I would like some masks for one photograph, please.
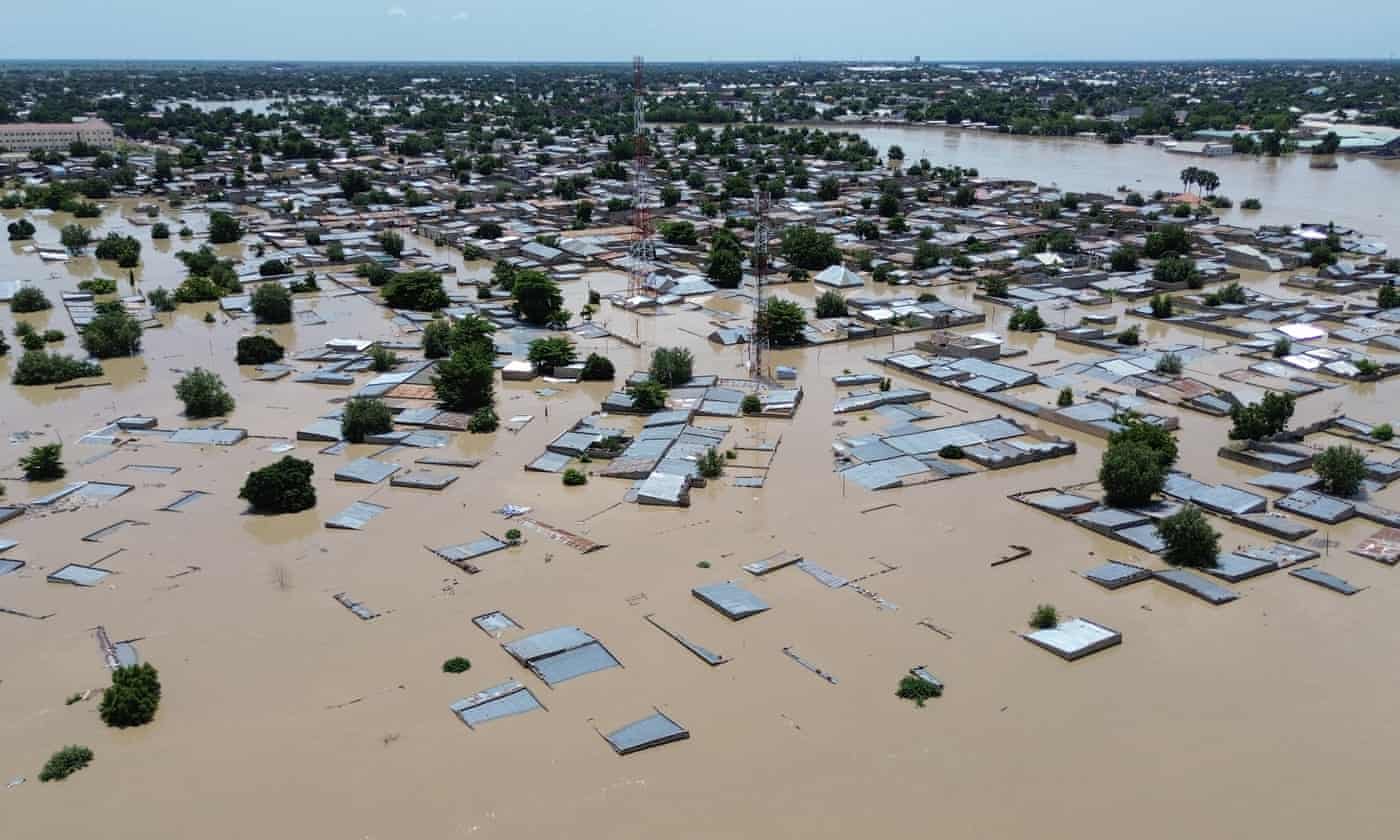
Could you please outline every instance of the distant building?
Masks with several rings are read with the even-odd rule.
[[[90,119],[85,121],[66,123],[0,123],[0,150],[27,152],[37,149],[48,151],[66,151],[72,143],[80,140],[92,147],[110,150],[114,145],[114,133],[110,124],[100,119]]]

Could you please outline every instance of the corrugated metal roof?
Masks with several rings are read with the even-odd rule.
[[[689,732],[669,717],[658,712],[654,714],[624,726],[606,735],[605,738],[619,755],[623,755],[649,748],[689,738]]]

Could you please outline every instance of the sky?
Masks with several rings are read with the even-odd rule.
[[[0,59],[124,59],[436,61],[626,61],[638,53],[651,61],[836,60],[906,60],[918,54],[928,61],[1388,58],[1400,53],[1400,1],[1360,0],[1334,6],[1299,0],[1175,0],[1168,2],[1084,0],[1002,0],[993,6],[944,0],[886,0],[862,4],[847,0],[572,0],[226,0],[220,3],[161,0],[11,0],[3,16],[6,35]]]

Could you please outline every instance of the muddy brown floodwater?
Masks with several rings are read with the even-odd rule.
[[[909,163],[926,157],[935,165],[973,167],[986,177],[1022,178],[1072,191],[1110,193],[1119,185],[1148,195],[1155,190],[1181,190],[1179,171],[1192,165],[1217,171],[1222,182],[1219,192],[1234,199],[1235,208],[1219,210],[1223,223],[1245,226],[1336,222],[1387,242],[1393,250],[1400,248],[1400,215],[1394,195],[1400,179],[1400,160],[1350,155],[1339,156],[1337,169],[1311,169],[1309,154],[1294,154],[1276,158],[1237,155],[1210,158],[1167,153],[1162,147],[1131,143],[1111,147],[1095,139],[1030,137],[933,126],[826,126],[831,129],[855,131],[883,153],[893,144],[901,146]],[[1262,200],[1261,211],[1241,210],[1240,201],[1251,196]]]
[[[873,494],[832,475],[833,437],[882,425],[878,416],[843,415],[833,427],[834,374],[875,369],[864,357],[912,344],[910,337],[771,354],[799,369],[806,396],[794,420],[736,420],[726,444],[782,440],[763,489],[711,482],[685,511],[619,504],[627,483],[598,477],[579,489],[522,469],[560,431],[595,408],[607,385],[562,385],[557,396],[537,396],[538,382],[501,385],[498,413],[535,416],[519,433],[456,437],[442,454],[483,459],[443,493],[332,482],[334,467],[375,447],[330,457],[301,442],[294,453],[316,463],[317,508],[294,516],[250,517],[235,495],[247,471],[279,457],[265,448],[329,410],[345,388],[252,380],[232,362],[234,340],[253,325],[185,306],[146,334],[141,358],[107,363],[109,387],[59,391],[8,385],[14,354],[0,362],[0,426],[7,502],[28,500],[57,488],[14,480],[16,459],[34,442],[63,439],[71,478],[130,482],[135,490],[98,508],[26,515],[0,527],[26,569],[0,578],[0,606],[48,619],[0,614],[0,778],[29,780],[3,792],[4,838],[105,836],[210,838],[845,837],[922,829],[956,838],[1392,837],[1400,806],[1391,791],[1400,741],[1396,570],[1346,553],[1375,527],[1358,521],[1331,528],[1326,568],[1368,590],[1348,599],[1277,573],[1232,585],[1244,597],[1217,608],[1155,583],[1105,592],[1075,573],[1134,551],[1005,498],[1013,492],[1093,480],[1103,443],[1052,427],[1081,447],[1075,457]],[[116,415],[151,413],[167,428],[184,425],[171,388],[179,373],[198,364],[217,370],[239,401],[229,423],[254,435],[236,447],[200,448],[144,439],[110,453],[74,441]],[[573,623],[603,640],[624,666],[545,689],[469,619],[499,608],[532,631]],[[165,692],[155,723],[125,732],[103,726],[94,697],[68,706],[64,698],[108,682],[92,633],[100,624],[159,668]],[[645,343],[639,351],[614,340],[581,342],[629,371],[659,342],[692,348],[698,372],[739,376],[743,352],[706,343],[708,315],[686,309],[643,319],[605,305],[598,320]],[[525,528],[525,544],[485,558],[469,577],[424,550],[512,527],[490,510],[506,502],[532,506],[538,518],[610,546],[587,556]],[[1121,630],[1125,643],[1071,665],[1017,638],[1032,607],[1043,601]],[[370,300],[322,294],[298,299],[329,322],[272,331],[288,348],[312,348],[331,338],[408,339]],[[530,686],[549,709],[467,730],[448,710],[449,703],[512,676]],[[1215,456],[1228,422],[1181,410],[1182,467],[1202,480],[1243,484],[1250,471]],[[897,566],[866,584],[899,608],[886,611],[852,591],[827,589],[793,568],[753,580],[738,567],[785,548],[849,578]],[[1299,400],[1298,422],[1341,411],[1378,422],[1396,417],[1395,385],[1343,387]],[[621,758],[597,735],[647,715],[656,706],[690,729],[691,740]],[[82,258],[54,268],[11,247],[0,252],[0,276],[38,278],[52,296],[110,268]],[[733,624],[691,597],[690,587],[732,578],[773,604],[770,612]],[[946,694],[921,710],[893,695],[899,677],[923,664],[948,683]],[[66,743],[91,746],[96,761],[63,783],[37,783],[44,758]],[[1013,335],[1024,365],[1096,355],[1046,336]],[[936,425],[993,416],[989,402],[934,388]],[[177,243],[152,249],[143,233],[142,288],[178,282]],[[101,560],[114,574],[88,590],[44,582],[59,565]],[[360,532],[326,530],[324,520],[360,498],[390,508]],[[733,661],[711,669],[643,621],[647,614]],[[938,289],[943,299],[990,312],[988,328],[1004,331],[1008,312],[972,300],[968,284]],[[1144,340],[1221,346],[1221,338],[1154,323]],[[578,311],[587,288],[620,289],[624,277],[599,274],[566,287],[569,308]],[[362,623],[330,597],[342,591],[384,615]],[[786,645],[840,680],[829,685],[782,654]],[[1226,549],[1262,539],[1216,519]],[[190,489],[211,494],[179,513],[156,510]],[[140,521],[96,543],[79,538],[124,518]],[[1012,542],[1034,548],[1031,556],[990,568]],[[24,318],[72,331],[62,308]],[[441,662],[459,654],[474,664],[464,675],[442,674]],[[40,219],[40,242],[55,242],[62,216]],[[1200,362],[1203,378],[1233,366],[1216,355]],[[174,475],[123,469],[136,464],[179,466]],[[124,227],[116,205],[94,227]],[[809,301],[814,290],[788,286],[775,292]],[[1376,501],[1400,507],[1394,487]],[[1045,313],[1075,323],[1080,310]]]

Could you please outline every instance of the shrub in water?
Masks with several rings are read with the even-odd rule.
[[[451,657],[443,663],[442,670],[446,673],[457,674],[465,672],[471,668],[471,663],[466,657]]]
[[[468,431],[474,433],[490,433],[496,431],[499,426],[499,419],[492,406],[484,406],[474,411],[468,422]]]
[[[923,679],[912,675],[907,675],[901,679],[895,696],[905,699],[913,700],[917,708],[925,707],[926,700],[939,697],[942,693],[942,689],[938,686]]]
[[[1353,447],[1339,445],[1330,447],[1316,457],[1313,466],[1314,470],[1323,480],[1323,491],[1344,497],[1351,497],[1357,493],[1366,475],[1365,457],[1361,451]]]
[[[161,687],[156,669],[147,662],[137,665],[117,668],[112,675],[112,684],[104,693],[99,708],[101,719],[110,726],[121,728],[144,725],[154,718],[161,696]]]
[[[693,364],[693,357],[689,350],[676,347],[667,348],[663,347],[654,351],[650,368],[650,378],[665,387],[674,387],[684,384],[692,378]]]
[[[1033,610],[1029,622],[1032,627],[1038,629],[1050,629],[1056,627],[1059,622],[1058,611],[1052,604],[1040,604]]]
[[[562,475],[562,483],[566,486],[579,486],[587,483],[587,477],[585,473],[575,468],[567,468]]]
[[[315,466],[309,461],[284,455],[279,461],[250,473],[239,493],[239,497],[249,502],[256,511],[270,513],[294,513],[314,507],[316,503],[316,493],[311,481]]]
[[[251,310],[260,321],[268,323],[289,323],[292,319],[292,298],[290,292],[276,281],[263,283],[252,293],[250,306]]]
[[[136,355],[140,350],[143,328],[134,317],[120,307],[99,312],[81,331],[82,346],[91,355],[100,359]]]
[[[51,304],[47,297],[41,289],[35,286],[23,286],[14,293],[10,301],[11,311],[15,313],[27,313],[45,310],[51,308]]]
[[[1162,555],[1168,564],[1200,568],[1210,568],[1216,565],[1219,550],[1218,545],[1219,535],[1212,527],[1202,512],[1193,505],[1186,505],[1181,511],[1158,522],[1156,531],[1166,545]]]
[[[615,377],[615,371],[613,363],[607,358],[596,353],[592,353],[586,358],[581,377],[585,381],[612,381]]]
[[[41,782],[60,780],[85,767],[93,760],[94,754],[92,750],[84,746],[70,745],[56,752],[50,757],[40,772],[38,777]]]
[[[236,360],[238,364],[258,365],[276,362],[284,357],[284,348],[273,339],[262,335],[243,336],[238,341],[236,347]]]
[[[221,379],[216,373],[197,367],[182,377],[175,387],[176,396],[184,403],[186,417],[194,419],[229,414],[234,408],[234,399],[226,390]]]
[[[67,473],[61,461],[61,444],[54,443],[33,447],[28,454],[20,459],[19,465],[27,480],[39,481],[54,480],[61,478]]]
[[[63,383],[77,378],[101,376],[103,372],[101,366],[95,363],[77,360],[70,356],[38,350],[29,350],[21,356],[12,375],[12,383],[18,385],[39,385]],[[38,338],[42,347],[42,337]]]
[[[660,384],[651,380],[646,380],[629,387],[628,392],[634,399],[634,406],[638,411],[653,412],[664,408],[667,397],[667,390]]]
[[[351,399],[345,404],[342,416],[342,436],[351,443],[362,443],[367,436],[386,433],[392,430],[393,416],[389,407],[382,400],[375,398],[357,397]]]

